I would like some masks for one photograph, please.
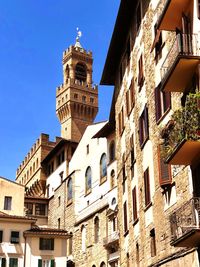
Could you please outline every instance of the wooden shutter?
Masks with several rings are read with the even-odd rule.
[[[132,191],[132,196],[133,210],[133,221],[134,223],[137,219],[138,218],[137,213],[137,198],[136,191],[136,187],[134,187]]]
[[[144,180],[145,196],[145,206],[149,205],[151,203],[150,188],[149,173],[149,169],[148,167],[144,173]]]
[[[142,146],[143,142],[143,120],[142,115],[139,119],[139,138],[140,146]]]
[[[144,118],[145,132],[145,139],[144,137],[145,140],[149,138],[149,127],[148,114],[148,110],[147,106],[145,106],[144,113]]]
[[[126,233],[128,229],[128,226],[127,221],[128,223],[127,218],[127,205],[126,200],[123,205],[124,217],[124,232]]]
[[[130,90],[130,103],[131,109],[134,107],[135,103],[135,91],[134,84],[134,80],[133,78],[131,83]]]
[[[155,88],[155,95],[154,93],[155,97],[155,104],[156,118],[156,122],[158,122],[161,117],[162,112],[161,107],[161,97],[160,93],[161,94],[159,86]]]
[[[122,106],[121,114],[121,118],[122,126],[122,131],[124,127],[124,110]]]
[[[55,266],[55,260],[53,259],[52,258],[50,266],[53,267]]]
[[[130,88],[126,93],[126,109],[127,115],[129,115],[130,109],[130,95],[129,97],[130,93]]]
[[[161,154],[161,146],[159,146],[158,149],[158,155],[159,171],[159,176],[160,186],[169,185],[172,183],[171,168],[172,167],[168,164],[166,164],[165,165],[164,160]]]
[[[42,267],[42,259],[38,259],[38,267]]]

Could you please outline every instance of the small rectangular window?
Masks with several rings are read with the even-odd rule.
[[[82,102],[84,102],[85,104],[86,100],[86,96],[82,96]]]
[[[33,204],[31,203],[25,203],[26,213],[26,215],[32,215],[33,213]]]
[[[138,81],[139,91],[140,91],[144,83],[145,78],[144,77],[144,73],[143,60],[143,56],[142,53],[138,62]]]
[[[157,256],[156,255],[156,240],[155,233],[155,229],[152,229],[150,232],[150,237],[151,241],[150,246],[151,244],[151,257]]]
[[[149,137],[149,131],[148,114],[148,109],[146,105],[144,109],[144,110],[141,115],[139,121],[139,135],[140,145],[142,149],[144,145],[145,144]]]
[[[133,209],[133,222],[134,222],[138,219],[137,210],[137,198],[136,191],[136,187],[134,187],[132,191],[132,195]]]
[[[127,205],[126,200],[123,205],[123,209],[124,221],[124,232],[125,234],[128,230],[128,226],[127,213]]]
[[[58,229],[60,229],[60,218],[58,218]]]
[[[144,181],[145,197],[145,206],[147,207],[151,202],[150,186],[149,172],[149,168],[148,167],[144,173]]]
[[[40,238],[39,249],[42,250],[54,250],[54,239],[52,238]]]
[[[159,123],[160,121],[164,116],[167,112],[168,111],[170,110],[171,106],[171,96],[170,92],[163,92],[160,90],[160,86],[159,86],[155,88],[155,100],[156,118],[156,122]]]
[[[74,99],[78,99],[78,94],[76,92],[74,95]]]
[[[12,204],[12,197],[10,196],[5,196],[4,201],[4,210],[11,210]]]
[[[3,232],[4,231],[0,230],[0,243],[4,242],[3,241]]]
[[[1,258],[0,256],[0,266],[2,267],[6,267],[6,258]]]
[[[46,214],[46,204],[38,203],[36,203],[35,208],[35,215],[45,216]]]
[[[10,243],[14,244],[18,244],[19,242],[19,232],[17,231],[11,231]]]
[[[86,147],[86,153],[89,154],[89,143]]]

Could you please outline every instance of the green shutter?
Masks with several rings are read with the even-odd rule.
[[[38,267],[42,267],[42,259],[38,259]]]
[[[55,259],[51,260],[51,265],[49,266],[54,267],[55,265],[55,260],[53,260]]]

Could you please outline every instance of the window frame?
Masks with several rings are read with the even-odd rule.
[[[149,167],[145,170],[144,175],[144,189],[145,205],[146,210],[151,204],[151,193],[150,180],[149,171]]]
[[[20,242],[20,231],[11,231],[10,234],[10,243],[13,244],[19,244]]]
[[[143,54],[141,53],[140,57],[138,61],[138,80],[139,92],[140,92],[144,84],[145,79],[144,70]]]
[[[12,196],[5,196],[4,199],[4,210],[12,210]]]
[[[163,157],[162,159],[162,154],[161,149],[162,151],[162,147],[161,145],[157,147],[158,160],[159,176],[159,182],[161,187],[164,187],[172,185],[172,176],[171,165],[165,163]],[[164,176],[167,175],[166,178],[163,179],[163,175]]]
[[[54,238],[44,238],[40,237],[39,242],[39,250],[44,250],[53,251],[54,249]]]
[[[126,200],[123,204],[123,222],[124,234],[125,236],[128,232],[128,221],[127,206],[127,202]]]
[[[106,153],[104,153],[101,155],[100,162],[100,184],[101,184],[107,180],[107,158]]]
[[[170,111],[171,107],[171,93],[169,92],[164,92],[160,90],[160,83],[155,89],[154,91],[155,107],[156,123],[159,124],[167,114]]]
[[[18,267],[18,258],[9,258],[9,267]]]
[[[90,193],[91,193],[92,189],[92,170],[90,166],[88,166],[85,173],[85,193],[86,195]],[[90,169],[90,173],[88,173],[89,171]],[[87,175],[91,174],[90,175],[90,176]]]
[[[139,119],[139,138],[141,150],[143,148],[149,138],[149,127],[148,110],[147,105],[145,105],[144,109]]]
[[[134,188],[132,190],[132,200],[133,216],[133,224],[137,222],[138,220],[138,215],[137,200],[137,193],[136,186],[134,186]]]

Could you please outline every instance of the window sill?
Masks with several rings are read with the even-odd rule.
[[[101,185],[107,181],[107,176],[102,177],[100,178],[100,182],[99,185]]]
[[[133,226],[134,226],[138,223],[139,219],[140,218],[135,219],[133,222]]]
[[[164,119],[171,109],[171,104],[170,107],[164,112],[160,118],[156,121],[156,122],[158,126],[163,119]]]
[[[145,212],[152,206],[152,202],[149,203],[145,206],[144,211]]]

